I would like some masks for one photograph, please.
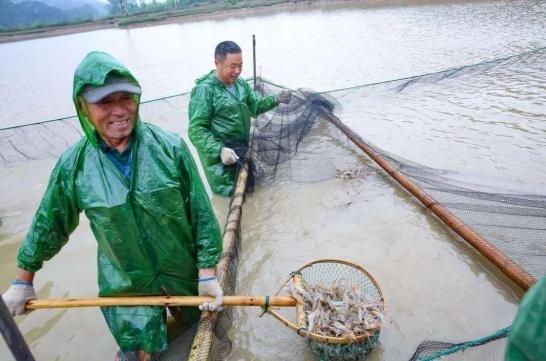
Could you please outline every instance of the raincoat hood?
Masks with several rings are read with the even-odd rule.
[[[94,146],[98,146],[98,141],[96,137],[95,128],[83,108],[83,99],[82,94],[87,86],[100,86],[104,84],[109,75],[114,74],[127,79],[136,85],[141,87],[136,79],[124,65],[112,56],[106,53],[98,51],[92,51],[82,60],[75,71],[73,83],[73,100],[81,126],[87,138]],[[137,117],[135,125],[135,129],[139,126],[140,120],[137,111]],[[140,102],[140,95],[134,94],[138,105]]]

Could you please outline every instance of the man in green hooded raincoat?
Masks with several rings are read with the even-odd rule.
[[[216,297],[215,302],[205,303],[199,308],[212,311],[221,309],[222,291],[216,279],[214,269],[221,255],[222,248],[220,231],[208,197],[187,147],[180,137],[139,120],[138,113],[141,92],[138,82],[126,68],[109,54],[91,51],[80,64],[74,75],[73,99],[85,137],[62,154],[51,175],[49,183],[29,231],[18,252],[18,272],[10,288],[2,295],[12,315],[25,313],[25,302],[36,297],[32,282],[35,273],[42,268],[43,263],[58,253],[78,224],[80,212],[85,211],[98,244],[98,279],[100,296],[169,295],[206,295]],[[103,314],[121,350],[121,359],[147,360],[154,353],[164,350],[167,345],[164,307],[103,307]],[[182,321],[190,323],[197,321],[200,313],[197,308],[184,308],[181,312]]]
[[[189,107],[189,138],[198,151],[205,174],[213,192],[225,196],[231,196],[234,190],[237,168],[235,164],[245,155],[249,140],[251,117],[255,117],[275,107],[280,103],[289,103],[291,94],[287,91],[282,91],[276,96],[270,96],[260,97],[253,91],[245,80],[238,78],[242,70],[242,52],[240,47],[232,41],[224,41],[217,45],[215,52],[215,61],[216,69],[196,80],[196,85],[192,90]]]

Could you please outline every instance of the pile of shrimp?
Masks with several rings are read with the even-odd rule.
[[[355,287],[349,287],[336,283],[331,287],[325,287],[321,285],[310,285],[303,282],[302,286],[287,284],[289,294],[301,304],[305,314],[303,326],[310,332],[325,336],[349,338],[354,339],[361,336],[371,336],[380,329],[384,317],[382,305],[379,301],[372,301]]]

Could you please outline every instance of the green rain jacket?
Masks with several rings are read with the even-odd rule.
[[[544,276],[524,295],[508,338],[505,357],[505,361],[542,361],[546,360],[546,276]]]
[[[219,260],[222,248],[220,231],[208,197],[188,148],[180,137],[137,119],[133,135],[131,180],[127,181],[120,171],[99,147],[95,128],[82,110],[80,93],[88,85],[102,85],[109,74],[115,73],[138,83],[128,70],[109,54],[91,51],[78,67],[74,77],[73,98],[85,137],[62,154],[51,175],[50,180],[29,232],[18,253],[19,268],[34,272],[38,271],[44,262],[58,253],[78,224],[80,211],[84,211],[90,222],[91,227],[98,244],[98,280],[100,296],[157,295],[168,293],[174,295],[197,295],[198,268],[213,268]],[[166,331],[162,315],[163,307],[108,307],[103,309],[106,320],[120,347],[124,352],[141,349],[154,353],[166,347]],[[199,314],[197,309],[183,309],[190,321],[196,320]]]
[[[245,80],[239,78],[234,82],[236,96],[229,92],[221,81],[217,78],[214,70],[196,80],[196,85],[192,90],[189,107],[189,138],[198,151],[205,174],[213,192],[225,196],[229,196],[233,194],[236,178],[236,165],[227,166],[222,163],[220,157],[221,148],[225,146],[230,147],[243,144],[248,146],[250,129],[251,117],[256,117],[278,105],[274,96],[259,97],[251,88]]]

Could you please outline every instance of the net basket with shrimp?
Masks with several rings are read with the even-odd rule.
[[[375,279],[363,267],[347,261],[331,259],[324,259],[315,261],[305,265],[291,275],[282,288],[297,301],[295,321],[290,320],[274,310],[267,308],[267,312],[308,340],[309,345],[316,359],[320,361],[351,361],[364,360],[366,356],[377,344],[385,312],[385,304],[381,288]]]

